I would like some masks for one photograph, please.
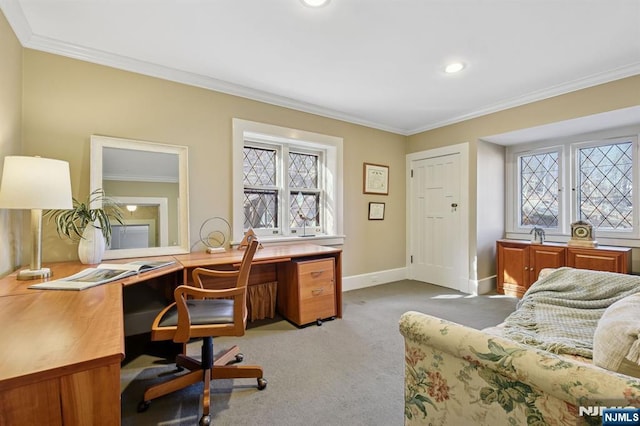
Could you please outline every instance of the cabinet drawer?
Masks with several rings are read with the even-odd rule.
[[[299,294],[300,300],[304,300],[322,296],[331,296],[335,293],[334,286],[334,268],[332,259],[326,259],[326,260],[303,262],[298,263],[298,272]]]
[[[300,312],[300,324],[307,324],[317,320],[336,316],[335,303],[335,299],[333,295],[319,295],[301,301]]]

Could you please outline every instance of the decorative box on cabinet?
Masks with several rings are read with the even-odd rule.
[[[299,326],[307,324],[336,316],[335,271],[334,258],[326,259],[304,260],[289,262],[283,266],[284,272],[287,276],[277,291],[278,307],[281,314],[290,321]]]
[[[541,270],[545,268],[555,268],[566,266],[582,269],[587,269],[623,273],[631,273],[631,249],[623,247],[610,247],[602,246],[593,248],[573,247],[558,243],[535,244],[528,241],[508,240],[498,240],[497,245],[497,289],[498,293],[522,297],[531,284],[536,281]]]

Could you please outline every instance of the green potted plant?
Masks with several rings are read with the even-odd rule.
[[[103,258],[105,247],[111,243],[112,227],[113,221],[124,225],[123,214],[119,204],[105,194],[104,190],[99,188],[90,193],[85,203],[73,198],[73,208],[69,210],[49,210],[44,214],[50,221],[54,221],[59,236],[79,241],[78,254],[81,262],[87,264],[99,263]]]

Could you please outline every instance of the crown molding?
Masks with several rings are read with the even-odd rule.
[[[31,35],[27,43],[22,43],[24,47],[94,63],[132,72],[211,90],[312,114],[399,134],[404,134],[405,129],[396,128],[365,120],[361,118],[327,108],[239,85],[218,79],[202,75],[139,60],[94,49],[88,48],[38,35]]]
[[[487,106],[475,111],[446,120],[434,123],[424,127],[418,128],[408,131],[405,135],[409,136],[475,118],[508,109],[539,101],[568,93],[640,74],[640,62],[636,62],[616,69],[601,73],[595,74],[582,78],[541,90],[532,92],[512,99]]]
[[[589,76],[566,83],[530,93],[502,102],[490,105],[468,113],[413,129],[399,128],[367,120],[339,111],[277,95],[206,76],[85,47],[34,34],[27,21],[17,0],[0,0],[0,7],[17,37],[23,47],[46,52],[167,80],[198,87],[291,109],[405,136],[409,136],[493,113],[620,79],[640,74],[640,61],[609,71]]]
[[[33,33],[26,19],[18,1],[14,0],[0,0],[0,7],[16,36],[24,48],[32,36]]]

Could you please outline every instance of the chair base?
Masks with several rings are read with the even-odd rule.
[[[263,369],[259,366],[234,365],[244,359],[237,345],[230,348],[214,359],[211,359],[212,345],[206,338],[203,342],[202,355],[204,363],[191,357],[181,354],[176,357],[176,364],[179,370],[185,368],[191,371],[166,381],[149,387],[145,392],[142,400],[138,406],[138,412],[146,411],[152,400],[200,382],[204,382],[203,391],[203,415],[200,421],[201,425],[210,423],[210,381],[218,379],[257,378],[257,389],[262,390],[267,387],[267,382],[263,377]],[[207,359],[212,360],[211,365],[207,365]]]

